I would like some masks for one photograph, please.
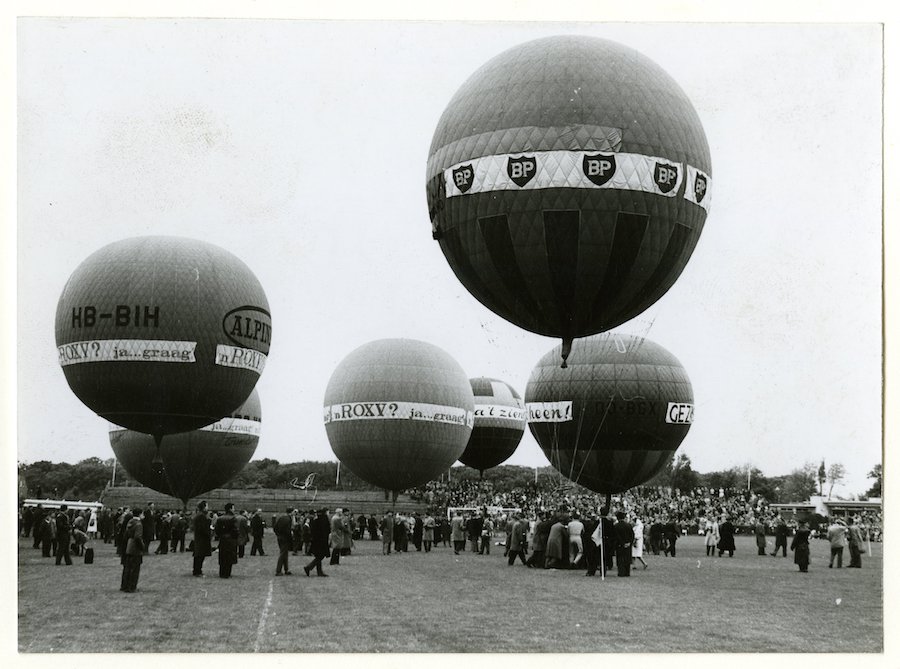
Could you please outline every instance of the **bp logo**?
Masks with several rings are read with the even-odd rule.
[[[533,178],[536,173],[536,157],[523,156],[518,158],[509,158],[507,165],[507,173],[511,180],[519,187],[523,187]]]
[[[584,154],[582,167],[585,175],[591,182],[598,186],[602,186],[608,182],[614,175],[617,168],[615,155],[608,155],[600,154],[592,155]]]
[[[452,170],[452,176],[454,184],[460,192],[465,193],[471,188],[474,180],[474,170],[471,163]]]
[[[704,198],[707,191],[707,180],[705,176],[697,172],[695,179],[694,190],[695,201],[699,204]]]
[[[678,182],[678,167],[670,164],[656,162],[654,169],[654,178],[657,185],[661,192],[665,194],[669,193],[674,189]]]

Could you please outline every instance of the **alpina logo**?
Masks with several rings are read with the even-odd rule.
[[[269,313],[265,310],[257,307],[243,306],[228,312],[222,321],[224,333],[230,341],[239,346],[258,350],[264,353],[268,353],[271,339],[271,318]]]

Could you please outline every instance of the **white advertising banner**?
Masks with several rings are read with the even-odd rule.
[[[262,374],[266,361],[266,355],[253,349],[249,349],[231,345],[218,344],[216,348],[216,354],[215,363],[221,366],[245,369],[257,372],[258,374]]]
[[[554,188],[611,189],[641,191],[668,197],[676,197],[685,177],[685,165],[665,158],[640,154],[573,151],[546,151],[521,154],[505,154],[480,157],[454,165],[444,170],[446,197],[451,197],[502,190],[530,190]],[[697,175],[701,175],[702,188],[708,188],[710,177],[694,169],[695,179],[689,183],[693,190]],[[701,206],[706,197],[701,195],[687,198]]]
[[[220,433],[243,434],[260,437],[261,433],[261,422],[240,418],[226,417],[209,425],[199,428],[200,431],[204,431]],[[114,433],[127,431],[128,429],[109,422],[109,432]]]
[[[64,366],[83,363],[116,361],[121,362],[144,362],[195,363],[194,353],[197,343],[188,341],[146,340],[124,339],[126,340],[91,340],[75,342],[58,346],[59,365]]]
[[[508,423],[510,427],[524,427],[526,419],[526,412],[524,408],[513,407],[504,405],[476,404],[474,414],[475,421],[477,422],[481,419],[490,420],[492,424],[503,423]]]
[[[573,420],[572,401],[561,401],[557,402],[531,402],[526,405],[529,423],[548,422],[567,422]]]
[[[323,412],[324,423],[360,420],[376,420],[395,419],[424,421],[463,425],[471,428],[474,424],[474,413],[463,408],[422,403],[380,401],[376,402],[355,402],[331,405],[324,407]]]

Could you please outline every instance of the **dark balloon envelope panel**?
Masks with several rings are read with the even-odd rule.
[[[55,328],[60,363],[71,389],[88,407],[111,422],[137,431],[158,435],[192,430],[214,422],[232,411],[249,397],[264,367],[271,340],[271,321],[266,296],[256,277],[242,261],[223,249],[203,241],[174,237],[141,237],[123,240],[103,247],[82,262],[67,282],[58,303]]]
[[[581,337],[610,329],[638,315],[661,297],[681,274],[701,235],[710,201],[711,167],[707,142],[699,118],[683,91],[659,66],[637,52],[610,41],[566,35],[533,41],[506,51],[484,65],[459,89],[440,119],[431,146],[427,170],[427,194],[434,235],[458,279],[486,307],[520,327],[546,336]]]
[[[525,393],[529,428],[549,461],[564,476],[597,492],[616,493],[644,483],[658,473],[683,441],[693,420],[693,395],[690,380],[680,362],[664,348],[644,338],[615,334],[604,334],[578,340],[574,343],[567,370],[558,368],[559,347],[545,354],[533,369]]]
[[[475,402],[474,427],[465,450],[459,458],[460,462],[481,472],[504,462],[512,456],[521,441],[526,425],[524,403],[519,393],[508,384],[501,380],[483,377],[470,379]]]
[[[163,437],[158,453],[153,437],[146,434],[113,426],[110,430],[110,443],[118,461],[133,479],[156,491],[173,496],[187,504],[187,500],[224,485],[243,469],[253,456],[258,444],[261,428],[261,407],[255,388],[245,403],[230,415],[203,429]],[[163,471],[153,461],[158,457],[162,459]]]
[[[364,481],[388,490],[397,491],[424,484],[449,468],[463,452],[472,430],[474,403],[469,381],[459,364],[443,350],[428,343],[406,339],[386,339],[368,343],[350,353],[336,368],[327,386],[324,402],[324,417],[326,432],[333,451],[340,461]]]

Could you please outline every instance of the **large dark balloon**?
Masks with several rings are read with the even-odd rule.
[[[693,420],[693,395],[689,378],[679,361],[662,347],[644,338],[615,334],[602,334],[574,342],[568,370],[560,369],[557,363],[560,351],[558,347],[544,355],[532,371],[525,394],[529,428],[551,464],[566,477],[597,492],[617,493],[646,482],[661,470],[685,437]]]
[[[368,343],[351,352],[336,368],[327,386],[324,402],[324,420],[328,439],[335,454],[352,472],[369,483],[388,490],[397,491],[426,483],[448,469],[464,451],[472,430],[474,405],[471,387],[463,370],[451,356],[436,346],[420,341],[405,339],[386,339]]]
[[[603,39],[561,35],[528,42],[500,54],[474,73],[451,99],[435,130],[427,166],[427,198],[434,236],[459,280],[482,304],[509,321],[534,333],[570,339],[608,330],[640,314],[661,297],[680,275],[700,238],[710,201],[711,167],[708,146],[698,115],[677,83],[656,64],[634,50]]]
[[[111,425],[109,437],[111,445],[117,459],[132,478],[156,491],[176,497],[186,504],[187,500],[226,484],[250,461],[258,444],[261,428],[261,410],[258,392],[254,389],[247,401],[230,415],[198,430],[166,436],[162,441],[158,455],[154,439],[149,435]],[[161,471],[154,461],[158,457],[162,458],[166,468]]]
[[[519,393],[505,382],[497,379],[480,377],[470,379],[475,405],[473,429],[464,453],[458,458],[460,462],[481,472],[504,462],[514,453],[524,433],[526,423],[524,405]]]
[[[139,237],[111,243],[91,255],[72,274],[59,299],[56,316],[56,339],[60,363],[71,389],[88,407],[114,424],[158,436],[200,428],[230,413],[248,398],[263,370],[271,339],[271,321],[266,297],[256,277],[241,260],[219,247],[197,240],[174,237]]]

